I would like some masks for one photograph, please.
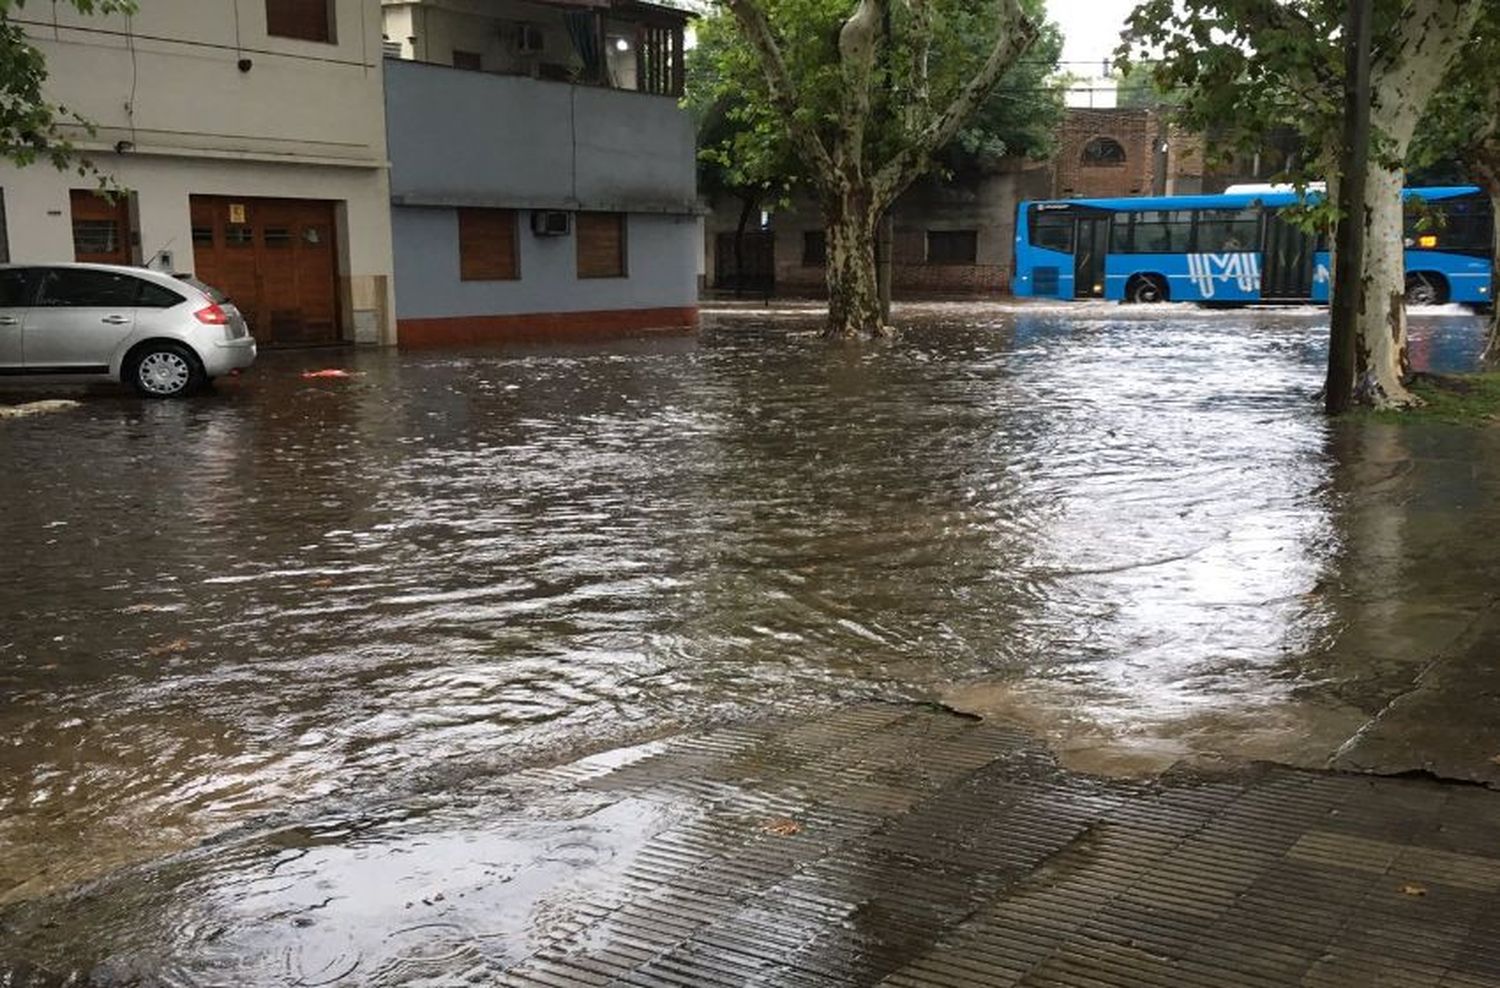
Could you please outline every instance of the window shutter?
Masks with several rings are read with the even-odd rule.
[[[460,279],[464,281],[513,280],[520,278],[517,245],[517,213],[513,210],[472,208],[458,209],[459,233]]]
[[[626,276],[625,214],[617,213],[579,213],[576,220],[577,250],[577,269],[579,278],[605,278]]]

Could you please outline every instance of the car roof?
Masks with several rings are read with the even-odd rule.
[[[158,283],[170,287],[181,285],[181,281],[172,274],[140,266],[78,262],[38,262],[34,263],[10,263],[0,264],[0,270],[52,268],[97,270],[128,274]]]

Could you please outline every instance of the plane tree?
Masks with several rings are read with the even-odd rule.
[[[828,336],[838,338],[870,337],[885,332],[878,295],[875,250],[878,222],[893,202],[915,179],[935,168],[937,156],[955,142],[986,104],[1007,72],[1017,66],[1043,34],[1043,0],[718,0],[717,9],[732,19],[734,30],[723,76],[735,84],[733,113],[767,140],[784,140],[796,160],[800,178],[821,203],[827,234]]]
[[[1120,53],[1125,62],[1150,60],[1158,87],[1178,93],[1180,119],[1222,143],[1254,148],[1276,129],[1291,126],[1303,133],[1308,150],[1297,170],[1282,177],[1296,182],[1325,177],[1337,188],[1345,65],[1343,32],[1347,0],[1145,0],[1133,11]],[[1405,407],[1417,401],[1403,383],[1408,375],[1402,196],[1404,166],[1420,121],[1464,46],[1486,0],[1374,0],[1371,106],[1374,143],[1366,176],[1367,204],[1364,217],[1366,253],[1360,279],[1354,393],[1358,402],[1375,407]],[[1322,206],[1325,223],[1334,220],[1331,194]]]

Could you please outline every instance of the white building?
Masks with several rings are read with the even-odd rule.
[[[83,16],[64,4],[33,3],[10,14],[45,54],[49,73],[48,98],[95,124],[96,132],[71,131],[76,147],[129,192],[113,203],[94,194],[95,181],[41,162],[22,169],[0,164],[4,224],[0,244],[12,262],[111,261],[193,273],[228,292],[246,313],[258,338],[269,343],[395,342],[391,225],[382,75],[382,13],[377,0],[144,0],[137,15]]]

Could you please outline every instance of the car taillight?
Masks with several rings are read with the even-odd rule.
[[[221,326],[226,325],[229,320],[228,314],[216,303],[211,303],[210,305],[195,312],[194,317],[203,324]]]

